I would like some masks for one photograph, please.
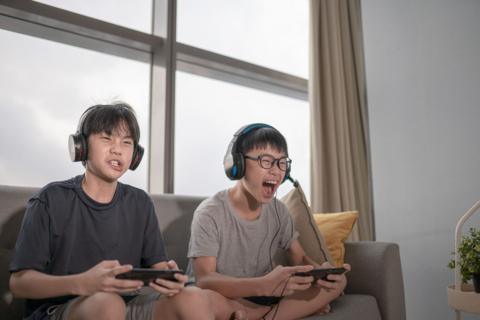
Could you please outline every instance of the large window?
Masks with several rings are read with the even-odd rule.
[[[0,98],[1,125],[0,129],[1,145],[3,150],[0,156],[0,183],[12,185],[41,186],[51,181],[65,179],[83,172],[82,163],[72,163],[69,157],[67,145],[69,134],[75,133],[80,115],[90,105],[120,100],[128,102],[136,109],[142,133],[141,144],[148,145],[148,130],[149,64],[142,63],[11,32],[0,30],[0,41],[3,45],[0,51],[0,87],[2,91]],[[133,174],[129,173],[121,180],[143,188],[147,187],[147,160]]]
[[[207,196],[227,187],[232,184],[225,175],[223,169],[223,158],[228,145],[235,132],[244,125],[255,122],[267,123],[274,126],[286,137],[289,148],[289,157],[293,159],[291,175],[300,181],[306,193],[309,193],[309,112],[307,102],[205,78],[177,72],[177,85],[175,149],[175,193]],[[290,189],[291,183],[285,183],[279,190],[280,196]]]
[[[309,126],[307,81],[308,1],[270,0],[237,2],[213,0],[198,1],[184,0],[95,1],[91,0],[38,0],[34,1],[12,1],[0,4],[0,60],[0,86],[2,93],[0,100],[0,136],[3,151],[0,155],[0,184],[41,186],[51,181],[65,179],[83,172],[82,164],[70,162],[67,147],[68,135],[75,132],[79,117],[86,108],[94,104],[121,101],[129,103],[136,109],[142,132],[141,143],[146,150],[143,162],[135,172],[128,172],[122,181],[155,193],[168,192],[207,196],[232,184],[223,174],[222,161],[228,142],[239,127],[252,122],[265,122],[277,127],[286,137],[293,162],[292,176],[299,180],[308,193],[310,177],[309,152]],[[286,182],[278,193],[284,195],[292,186]]]

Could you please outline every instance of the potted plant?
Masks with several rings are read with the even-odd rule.
[[[460,270],[462,278],[462,282],[465,283],[473,278],[474,287],[476,292],[480,292],[480,229],[470,228],[470,232],[469,235],[463,236],[460,244],[458,248]],[[455,268],[455,261],[453,258],[448,265],[451,269]]]

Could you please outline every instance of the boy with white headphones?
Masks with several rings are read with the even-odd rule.
[[[325,280],[314,281],[313,277],[304,275],[318,265],[306,255],[298,240],[292,219],[285,205],[276,199],[276,192],[281,183],[290,178],[291,161],[288,157],[286,140],[279,131],[267,124],[255,123],[243,127],[236,132],[228,147],[224,161],[224,167],[227,177],[237,181],[233,187],[222,191],[201,203],[195,212],[192,225],[188,256],[190,260],[190,272],[194,273],[198,287],[215,290],[235,302],[243,309],[249,319],[296,319],[316,313],[329,311],[329,303],[341,294],[346,285],[345,274],[331,275]],[[273,258],[278,249],[285,250],[292,266],[274,266]],[[346,270],[350,270],[350,265],[343,265]],[[303,273],[302,277],[296,273]]]
[[[93,106],[86,110],[80,119],[77,132],[69,138],[70,155],[73,161],[82,161],[85,167],[85,173],[68,180],[50,183],[29,200],[10,266],[10,286],[14,296],[26,298],[26,319],[198,319],[212,320],[229,318],[234,313],[224,297],[217,293],[196,288],[183,288],[188,276],[176,273],[173,280],[156,279],[148,284],[154,293],[143,295],[134,294],[143,286],[143,281],[120,279],[116,277],[129,271],[134,267],[177,270],[176,262],[167,260],[152,200],[144,191],[119,182],[119,178],[129,169],[133,170],[139,165],[143,155],[143,149],[139,144],[140,131],[134,111],[129,105],[123,104]]]

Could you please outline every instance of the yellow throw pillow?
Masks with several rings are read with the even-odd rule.
[[[333,261],[336,266],[342,266],[344,262],[344,258],[345,252],[344,243],[350,234],[355,223],[358,218],[358,211],[344,211],[346,212],[328,213],[317,213],[313,214],[316,223],[321,233],[324,237],[327,246],[332,257]]]

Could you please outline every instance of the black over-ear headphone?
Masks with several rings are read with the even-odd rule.
[[[79,121],[76,133],[69,136],[68,146],[71,160],[74,162],[82,161],[83,162],[87,161],[88,157],[88,145],[87,138],[83,133],[83,127],[86,120],[89,116],[93,110],[102,107],[102,105],[94,105],[96,106],[89,107],[82,115]],[[137,168],[141,161],[144,153],[144,149],[141,145],[136,143],[133,150],[132,161],[130,165],[129,169],[134,170]]]
[[[278,130],[271,126],[267,124],[261,123],[254,123],[242,127],[235,133],[233,137],[228,146],[226,153],[224,157],[224,169],[227,176],[230,180],[240,180],[245,174],[245,160],[244,156],[240,150],[239,151],[241,141],[245,135],[255,130],[262,128],[270,128],[278,132]],[[290,165],[285,172],[285,176],[282,183],[289,178],[290,174]]]

